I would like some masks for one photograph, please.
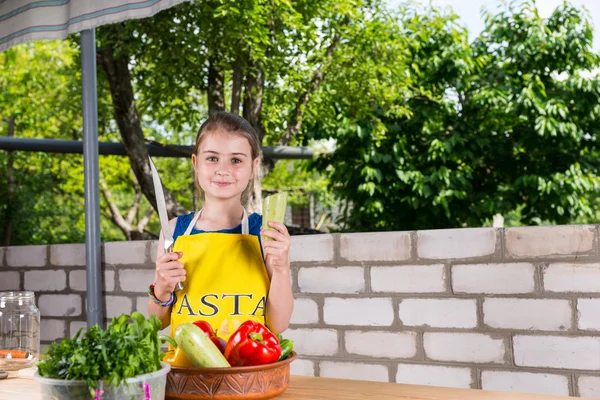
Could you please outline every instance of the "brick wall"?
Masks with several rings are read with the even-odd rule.
[[[291,327],[285,335],[293,339],[302,358],[292,365],[293,373],[319,376],[590,397],[600,398],[600,259],[598,226],[558,226],[497,229],[493,228],[301,236],[292,237],[292,276],[296,302]],[[72,334],[85,323],[85,301],[84,244],[0,248],[0,290],[18,289],[35,290],[42,315],[42,338],[44,343]],[[136,310],[146,313],[145,287],[153,278],[154,242],[105,243],[103,250],[106,318]]]

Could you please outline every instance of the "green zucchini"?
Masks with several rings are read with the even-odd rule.
[[[209,368],[221,368],[232,367],[217,347],[200,328],[191,323],[183,323],[176,328],[175,335],[175,340],[183,352],[196,367]]]
[[[293,348],[293,343],[291,340],[287,339],[283,339],[280,343],[281,349],[281,354],[278,360],[279,361],[286,359],[291,352]]]
[[[283,223],[284,221],[287,204],[287,193],[283,192],[268,196],[263,199],[263,206],[262,213],[263,211],[262,228],[265,229],[273,229],[268,224],[268,222],[276,222]],[[272,240],[269,238],[264,236],[263,240]]]

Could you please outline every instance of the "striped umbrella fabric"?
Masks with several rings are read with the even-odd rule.
[[[0,52],[18,44],[29,41],[52,39],[65,39],[68,34],[130,19],[149,17],[162,10],[189,0],[0,0]]]

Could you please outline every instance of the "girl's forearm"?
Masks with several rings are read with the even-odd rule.
[[[292,313],[294,300],[290,283],[290,271],[289,268],[283,271],[274,270],[272,275],[268,297],[266,312],[266,321],[269,328],[276,333],[281,333],[288,328]]]
[[[155,314],[158,318],[161,321],[162,325],[161,329],[164,329],[170,325],[171,307],[163,307],[153,302],[151,298],[148,301],[148,316]]]

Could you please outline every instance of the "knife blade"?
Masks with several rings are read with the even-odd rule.
[[[166,206],[162,184],[156,168],[150,156],[148,156],[150,164],[155,193],[157,208],[164,240],[164,248],[165,252],[172,252],[174,241],[172,234],[170,230]],[[178,282],[175,288],[175,292],[184,288],[181,282]]]

